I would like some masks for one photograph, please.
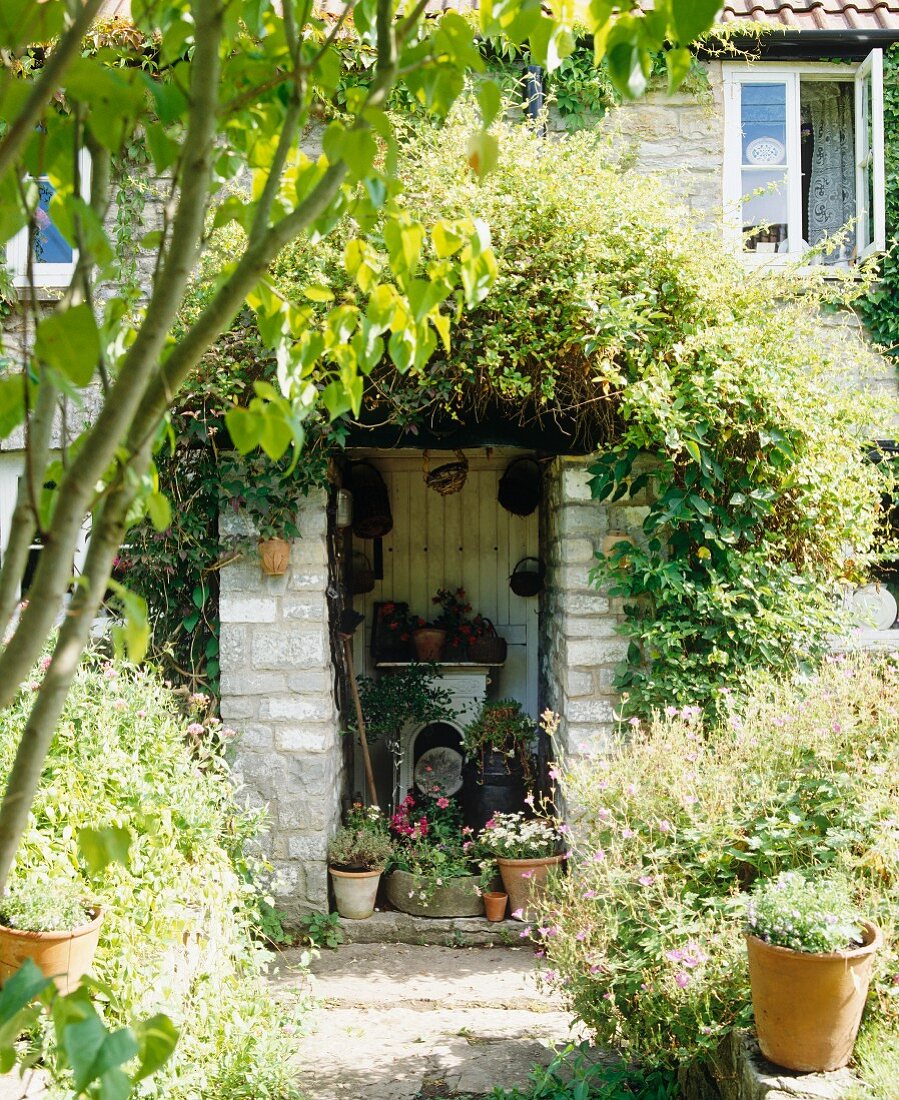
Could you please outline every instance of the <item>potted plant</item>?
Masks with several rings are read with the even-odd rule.
[[[531,748],[536,733],[533,721],[522,713],[521,704],[512,699],[484,702],[478,717],[463,730],[463,746],[467,759],[464,769],[464,804],[466,823],[479,833],[495,813],[514,813],[524,808],[525,787],[532,785]]]
[[[882,933],[871,921],[860,919],[846,882],[825,878],[806,878],[794,871],[757,884],[747,906],[746,933],[751,991],[759,1045],[766,1058],[786,1068],[806,1072],[825,1072],[845,1066],[851,1057],[867,995],[874,955],[882,943]]]
[[[99,907],[85,902],[79,884],[66,879],[32,885],[15,885],[0,901],[0,984],[4,983],[27,959],[31,959],[47,978],[53,978],[60,992],[66,994],[77,987],[82,977],[91,967],[98,943],[102,912]]]
[[[564,858],[562,851],[565,827],[557,818],[545,816],[531,817],[519,813],[497,813],[487,822],[479,838],[481,848],[495,858],[509,902],[512,919],[534,920],[534,909],[544,892],[549,874],[560,866]]]
[[[447,796],[416,796],[410,794],[404,799],[391,819],[390,825],[395,841],[390,873],[386,881],[387,900],[398,910],[417,916],[446,917],[481,916],[485,912],[481,896],[482,875],[472,859],[473,840],[470,829],[462,826],[459,806]]]
[[[328,860],[337,909],[339,916],[356,920],[369,918],[373,912],[381,876],[391,856],[393,847],[384,818],[377,807],[355,807],[348,815],[346,825],[340,827],[328,847]]]
[[[255,543],[263,572],[271,576],[283,575],[288,568],[291,544],[289,540],[300,536],[297,519],[301,498],[307,494],[312,483],[298,471],[289,474],[285,463],[276,463],[261,454],[254,456],[227,455],[220,461],[221,495],[224,503],[245,519],[249,531],[236,540],[242,543]]]

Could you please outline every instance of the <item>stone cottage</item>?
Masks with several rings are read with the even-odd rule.
[[[590,498],[586,455],[573,452],[561,439],[528,436],[508,424],[462,427],[455,436],[419,439],[413,449],[375,434],[351,440],[347,467],[330,492],[306,500],[286,574],[266,577],[256,561],[238,560],[221,571],[221,717],[240,731],[236,772],[253,798],[270,806],[270,855],[280,877],[279,901],[291,915],[327,907],[326,847],[346,798],[365,789],[362,768],[348,734],[347,661],[339,620],[348,609],[362,618],[351,641],[354,671],[376,676],[390,663],[376,635],[379,607],[396,602],[424,615],[437,589],[463,587],[471,607],[490,620],[509,647],[502,663],[444,660],[443,683],[454,699],[455,719],[405,730],[398,762],[378,746],[373,760],[382,807],[414,782],[419,760],[434,748],[457,753],[460,727],[482,698],[515,698],[534,719],[547,707],[563,715],[562,744],[569,755],[602,753],[615,722],[614,670],[627,645],[617,632],[621,610],[588,583],[595,552],[642,529],[646,500],[597,505]],[[704,58],[707,88],[670,97],[655,92],[602,121],[643,172],[660,174],[715,232],[719,226],[750,267],[777,266],[809,253],[809,263],[846,267],[884,247],[883,50],[899,38],[899,0],[731,0],[722,11],[734,51]],[[539,502],[522,516],[498,500],[503,475],[520,460],[539,477]],[[13,437],[0,455],[0,540],[5,541],[21,463]],[[391,522],[381,535],[360,535],[358,511],[369,504],[373,485],[388,501]],[[429,487],[428,477],[446,465],[465,482],[459,491],[444,496]],[[59,253],[47,252],[42,276],[51,288],[72,261],[63,244]],[[515,571],[540,572],[539,592],[524,595],[509,583]],[[835,340],[861,339],[850,318],[830,318]],[[830,253],[817,246],[849,221],[853,229]],[[883,375],[867,382],[895,393],[894,369],[885,363]],[[14,242],[7,259],[14,271],[25,269],[21,245]],[[340,479],[354,494],[355,517],[348,514],[349,496],[338,492]],[[767,34],[755,35],[754,23],[767,25]]]

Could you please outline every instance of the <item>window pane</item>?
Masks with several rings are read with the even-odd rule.
[[[788,247],[788,208],[785,170],[757,170],[743,169],[742,174],[742,191],[744,196],[752,196],[744,200],[742,207],[742,219],[744,230],[751,232],[745,244],[746,250],[763,252],[786,251]]]
[[[39,190],[39,206],[35,214],[35,229],[33,249],[34,262],[40,264],[64,264],[73,262],[73,250],[53,224],[48,213],[49,205],[54,193],[54,187],[46,180],[39,180],[37,185]]]
[[[741,90],[742,157],[744,163],[750,165],[783,164],[786,160],[786,83],[742,83]]]

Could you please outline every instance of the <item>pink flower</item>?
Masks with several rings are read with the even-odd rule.
[[[671,831],[671,827],[670,822],[663,818],[658,824],[659,831],[665,834],[669,833]]]
[[[638,716],[633,716],[628,720],[628,724],[634,729],[639,728],[640,724],[640,720]]]
[[[633,796],[637,793],[637,788],[635,784],[631,783],[626,786],[626,793]]]
[[[526,926],[520,933],[520,938],[528,938],[531,934],[532,930],[530,926]]]
[[[584,894],[584,898],[590,900],[594,899],[599,896],[597,890],[587,890]]]
[[[519,920],[523,918],[524,912],[523,908],[518,908],[511,912],[511,918]]]
[[[638,878],[638,883],[644,887],[648,887],[652,885],[655,880],[654,876],[648,875],[643,875]]]
[[[623,839],[632,839],[636,834],[630,827],[626,827],[621,830],[621,835]]]
[[[675,981],[678,986],[683,989],[688,985],[691,979],[689,974],[684,971],[678,971],[675,975]]]
[[[665,715],[670,718],[673,718],[677,716],[679,712],[676,706],[669,705],[665,709]]]
[[[593,854],[592,859],[593,861],[599,863],[604,861],[606,857],[605,851],[601,847]]]
[[[604,807],[602,807],[597,810],[597,816],[599,819],[604,821],[609,819],[611,816],[611,811]]]
[[[125,700],[121,698],[117,698],[113,703],[113,707],[117,712],[121,712],[125,710],[127,705]]]
[[[576,933],[575,938],[578,941],[583,942],[587,937],[587,932],[582,929]]]
[[[449,798],[442,796],[437,799],[437,806],[442,809],[446,809],[450,804]]]
[[[187,733],[193,736],[201,736],[205,731],[205,727],[200,723],[195,722],[189,724],[187,727]]]
[[[49,667],[52,659],[49,655],[45,655],[45,656],[41,658],[40,667],[42,671],[46,671]]]
[[[531,869],[522,873],[520,878],[528,880],[532,878],[534,873]]]

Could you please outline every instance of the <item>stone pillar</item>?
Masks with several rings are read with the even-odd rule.
[[[593,502],[589,486],[588,458],[557,458],[545,472],[541,540],[547,566],[546,584],[541,611],[541,683],[543,703],[563,717],[558,737],[567,758],[604,754],[615,726],[618,695],[612,685],[615,669],[626,653],[628,642],[616,629],[624,619],[621,605],[590,584],[589,572],[610,531],[640,538],[647,507],[639,500],[606,504]]]
[[[327,599],[328,571],[326,496],[312,494],[299,510],[298,527],[303,536],[293,541],[289,569],[283,577],[266,577],[252,553],[222,569],[220,593],[221,718],[237,730],[235,778],[256,805],[268,805],[268,829],[263,844],[277,874],[274,889],[279,906],[293,919],[305,912],[327,910],[327,844],[339,820],[342,785],[342,752],[333,685],[334,673],[330,649]],[[220,522],[230,533],[241,525],[240,517],[222,516]]]

